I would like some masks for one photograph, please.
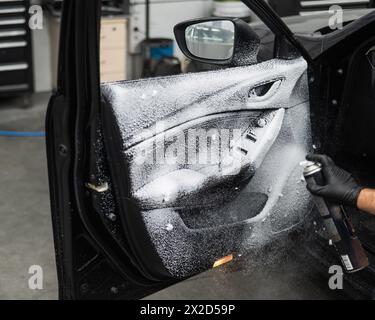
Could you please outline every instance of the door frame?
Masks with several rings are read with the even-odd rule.
[[[58,71],[58,86],[49,103],[46,121],[48,168],[53,226],[59,286],[59,296],[63,299],[78,299],[80,288],[76,280],[76,272],[73,267],[74,263],[75,245],[73,241],[74,233],[77,227],[85,229],[97,246],[118,270],[123,270],[123,275],[134,279],[145,285],[137,275],[137,270],[132,270],[127,263],[121,260],[113,240],[103,237],[89,218],[92,207],[85,195],[85,182],[96,185],[95,168],[95,163],[91,163],[95,150],[91,147],[97,136],[96,127],[100,103],[99,37],[100,29],[100,0],[64,0],[62,13]],[[310,65],[312,59],[306,50],[296,39],[291,31],[269,5],[263,0],[242,0],[248,7],[254,11],[275,34],[279,45],[286,40],[301,54]],[[277,56],[284,55],[280,50]]]

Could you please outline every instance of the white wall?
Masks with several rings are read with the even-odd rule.
[[[173,26],[179,22],[188,19],[211,15],[212,7],[212,0],[183,0],[185,2],[180,2],[181,0],[169,0],[167,5],[164,1],[156,0],[151,0],[154,2],[151,14],[151,37],[168,37],[173,38]],[[48,26],[48,13],[44,12],[43,30],[32,30],[33,53],[34,73],[34,84],[36,92],[52,91],[51,59],[50,36]],[[143,37],[144,31],[144,5],[140,4],[132,7],[133,15],[130,20],[130,28],[138,27],[141,32],[131,32],[129,41],[130,52],[134,54],[129,57],[129,71],[133,76],[132,71],[137,63],[136,62],[133,55],[140,49],[136,46]],[[41,0],[31,0],[31,4],[40,4]],[[180,57],[182,56],[176,44],[176,55]],[[143,3],[143,0],[133,0],[132,3]]]
[[[32,38],[33,53],[34,75],[34,84],[35,92],[42,92],[51,91],[52,87],[51,72],[50,47],[50,42],[48,28],[48,21],[46,12],[44,12],[43,30],[31,30]],[[42,1],[38,0],[32,0],[31,3],[34,4],[38,4]]]

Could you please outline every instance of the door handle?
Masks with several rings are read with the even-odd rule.
[[[248,96],[251,101],[261,101],[265,100],[269,98],[275,94],[279,88],[283,80],[284,79],[276,79],[278,80],[274,80],[262,83],[251,88]]]

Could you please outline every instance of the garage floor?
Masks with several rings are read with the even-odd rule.
[[[0,226],[0,299],[57,299],[57,281],[55,267],[53,240],[50,213],[48,183],[46,163],[45,138],[24,138],[0,137],[0,161],[1,165],[0,176],[0,199],[0,214],[2,219]],[[44,118],[49,94],[35,95],[32,99],[32,108],[23,109],[18,106],[20,101],[8,100],[0,101],[0,130],[35,131],[44,131]],[[32,290],[28,289],[29,267],[37,264],[43,268],[44,285],[43,290]]]
[[[2,220],[0,227],[0,299],[57,299],[57,283],[49,202],[49,195],[44,138],[20,138],[0,137],[0,161],[1,165],[0,176],[0,213]],[[243,299],[250,298],[259,299],[266,298],[281,299],[285,298],[296,299],[333,299],[342,297],[339,293],[328,290],[326,281],[311,274],[305,263],[300,263],[298,259],[305,260],[304,258],[279,256],[270,263],[263,263],[259,268],[253,268],[250,257],[245,257],[230,267],[219,268],[202,274],[160,292],[150,297],[156,299]],[[49,94],[39,94],[32,97],[32,107],[25,109],[15,107],[16,102],[11,100],[0,102],[0,130],[37,131],[44,131],[44,120]],[[29,267],[37,264],[43,268],[44,284],[43,290],[32,290],[28,288]]]

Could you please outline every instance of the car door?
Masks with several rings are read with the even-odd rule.
[[[100,84],[98,42],[99,1],[85,0],[64,0],[60,49],[58,89],[50,99],[46,123],[51,203],[60,294],[62,299],[119,298],[139,298],[223,263],[292,229],[300,223],[311,208],[311,200],[301,180],[302,170],[300,163],[311,146],[308,77],[309,57],[284,24],[262,0],[244,1],[275,34],[275,57],[260,63],[256,58],[260,43],[249,26],[237,19],[228,19],[245,40],[233,50],[239,59],[219,70],[157,78],[115,82]],[[182,50],[189,56],[189,49],[184,47],[184,30],[195,23],[212,21],[205,19],[194,22],[181,23],[175,30]]]

